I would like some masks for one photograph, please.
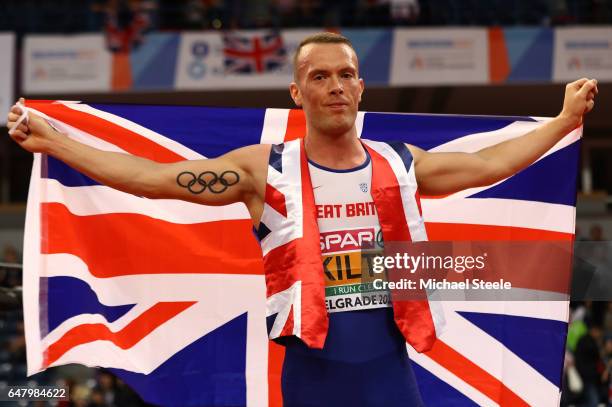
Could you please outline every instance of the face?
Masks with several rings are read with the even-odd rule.
[[[309,128],[323,134],[332,136],[344,134],[353,129],[364,86],[363,80],[358,77],[358,61],[355,53],[347,44],[307,44],[301,49],[297,62],[296,81],[290,85],[291,95],[295,103],[303,108]]]

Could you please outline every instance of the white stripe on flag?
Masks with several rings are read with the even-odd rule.
[[[299,337],[301,333],[301,281],[295,281],[290,287],[267,298],[266,303],[266,317],[277,314],[272,327],[268,336],[272,339],[279,337],[287,322],[290,313],[293,307],[293,315],[294,319],[293,334]]]
[[[541,123],[535,124],[531,122],[515,122],[503,129],[490,132],[478,133],[468,135],[451,141],[428,150],[430,152],[455,152],[459,151],[468,152],[474,152],[506,140],[518,137],[533,129],[537,128]],[[562,149],[579,140],[582,136],[582,126],[572,131],[563,138],[550,149],[536,160],[532,165],[553,153]],[[462,190],[450,195],[446,199],[467,197],[502,183],[512,177],[508,177],[490,185]]]
[[[128,275],[113,277],[97,278],[90,273],[86,264],[77,256],[65,253],[42,255],[42,263],[45,277],[53,277],[64,276],[77,278],[88,284],[98,297],[98,301],[106,305],[111,306],[148,302],[153,298],[158,302],[163,301],[197,301],[208,297],[209,286],[214,285],[221,287],[226,278],[231,287],[233,281],[237,282],[263,279],[263,275],[244,275],[224,274],[223,270],[210,270],[210,273],[172,273],[162,274]],[[251,297],[259,303],[264,297]],[[120,291],[116,287],[121,287]]]
[[[289,113],[290,109],[267,108],[265,113],[263,126],[260,141],[263,144],[278,144],[283,142],[286,133]],[[361,137],[366,112],[359,111],[357,114],[355,122],[357,137]]]
[[[27,374],[29,376],[40,371],[42,365],[43,350],[40,335],[40,317],[39,290],[40,274],[42,267],[40,234],[41,230],[40,205],[41,187],[40,183],[41,163],[41,154],[35,152],[28,194],[25,227],[23,247],[24,247],[23,262],[23,297],[25,336],[26,340]]]
[[[518,227],[568,233],[574,233],[574,227],[575,207],[564,205],[529,201],[494,198],[474,198],[464,199],[451,196],[441,199],[421,199],[423,215],[426,222],[430,222],[483,225]]]
[[[248,340],[255,340],[254,344],[248,344],[247,348],[256,353],[247,355],[247,363],[251,363],[255,366],[265,366],[265,350],[267,346],[264,301],[257,301],[265,296],[264,275],[190,274],[165,274],[141,276],[136,275],[107,278],[95,278],[89,274],[85,265],[79,258],[67,254],[45,255],[47,276],[71,276],[79,278],[86,282],[97,295],[98,301],[108,306],[135,304],[141,311],[158,302],[187,301],[198,301],[196,304],[156,329],[153,333],[156,337],[153,341],[157,350],[151,354],[159,353],[169,336],[185,336],[187,341],[180,341],[158,358],[141,362],[139,372],[148,373],[183,347],[242,313],[248,312],[248,318],[252,319],[247,327],[249,334]],[[82,314],[63,323],[44,340],[47,345],[60,337],[70,328],[79,323],[101,322],[100,315]],[[104,355],[99,355],[90,347],[98,345],[87,344],[78,346],[88,348],[90,355],[81,354],[81,362],[92,365],[99,364],[109,367],[123,367],[122,360],[111,357],[112,363],[104,363]],[[113,331],[117,331],[129,323],[130,316],[138,315],[138,311],[130,311],[129,314],[108,325]],[[55,365],[79,360],[67,354],[58,361]],[[103,345],[101,349],[115,348],[112,352],[118,352],[130,354],[131,350],[123,351],[118,349],[112,344]],[[216,315],[214,319],[201,317],[212,312]],[[134,352],[151,352],[141,349],[138,343]],[[168,332],[181,332],[181,335],[168,335]],[[159,337],[155,334],[158,330],[164,332]],[[233,292],[231,298],[226,295],[228,291]],[[174,320],[180,320],[179,326]]]
[[[155,302],[143,303],[137,304],[120,318],[112,322],[108,322],[106,318],[100,314],[79,314],[64,321],[50,332],[42,339],[41,344],[45,348],[52,344],[61,338],[70,330],[82,324],[101,324],[105,325],[113,332],[117,332],[126,327],[135,318],[153,306]]]
[[[414,171],[414,159],[411,164],[410,171],[407,170],[402,159],[396,151],[388,143],[379,142],[368,140],[364,140],[365,143],[384,157],[388,162],[397,178],[399,184],[402,197],[403,210],[405,218],[406,225],[408,225],[412,241],[427,241],[427,236],[422,217],[419,211],[416,200],[414,198],[418,187]]]
[[[559,389],[523,360],[497,340],[455,312],[445,314],[447,327],[440,339],[484,370],[502,382],[530,405],[536,406],[553,405],[552,402],[557,400]]]
[[[416,352],[411,346],[407,344],[407,347],[410,359],[431,373],[439,379],[447,383],[459,392],[463,394],[476,403],[476,405],[483,407],[499,407],[499,404],[494,402],[475,388],[468,384],[451,372],[434,361],[425,354]]]
[[[363,130],[363,126],[365,117],[365,112],[359,111],[357,114],[355,123],[357,135],[360,139]]]
[[[263,144],[278,144],[283,142],[287,127],[289,111],[289,109],[282,109],[268,108],[265,112],[264,121],[260,141]]]
[[[537,301],[537,307],[533,301],[499,301],[445,301],[444,305],[448,312],[461,312],[461,311],[499,314],[519,316],[560,321],[567,324],[569,313],[569,302],[565,301]]]
[[[70,138],[87,145],[101,150],[129,154],[127,152],[115,145],[76,128],[70,125],[48,116],[34,109],[30,109],[47,120],[55,127]]]
[[[494,131],[470,134],[437,146],[427,151],[430,152],[475,152],[487,147],[500,143],[504,141],[519,137],[541,126],[543,122],[536,122],[516,121],[505,127]],[[582,135],[582,126],[567,134],[544,154],[538,158],[536,163],[551,154],[564,148],[580,139]]]
[[[250,219],[248,211],[242,202],[224,206],[206,206],[179,200],[167,199],[149,199],[122,192],[112,188],[100,185],[73,187],[64,186],[55,179],[43,179],[41,182],[45,191],[45,202],[56,202],[64,204],[72,214],[81,216],[102,215],[113,213],[121,213],[138,214],[165,221],[180,224],[191,224],[223,220]]]
[[[122,117],[97,109],[85,104],[73,103],[66,103],[65,106],[71,109],[87,113],[116,124],[142,136],[189,160],[202,159],[206,157],[192,150],[176,141]],[[172,117],[168,117],[167,120],[172,120]],[[205,129],[201,130],[205,133]]]

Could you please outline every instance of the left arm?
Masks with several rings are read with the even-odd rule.
[[[489,185],[508,177],[527,167],[552,147],[568,133],[582,124],[582,117],[594,107],[594,98],[598,91],[596,81],[584,78],[566,85],[565,97],[562,111],[558,116],[527,134],[486,148],[473,153],[430,153],[411,145],[407,145],[414,158],[417,182],[422,193],[426,195],[441,195],[453,193],[468,188]]]

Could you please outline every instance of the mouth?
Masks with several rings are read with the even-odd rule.
[[[325,105],[332,110],[344,110],[348,108],[348,104],[346,103],[339,102],[337,103],[333,103]]]

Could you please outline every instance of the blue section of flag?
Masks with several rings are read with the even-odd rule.
[[[579,142],[575,142],[537,162],[504,182],[470,196],[469,198],[500,198],[535,201],[575,206],[576,202],[576,195],[577,175],[578,171],[576,158],[580,150]]]
[[[284,149],[284,144],[276,144],[278,145],[273,145],[271,148],[269,160],[269,165],[276,169],[279,173],[282,173],[282,152]]]
[[[256,231],[256,236],[258,239],[258,241],[261,241],[271,233],[271,231],[264,223],[260,221],[258,229]]]
[[[100,185],[98,182],[73,169],[66,164],[48,155],[47,160],[47,172],[45,178],[54,179],[58,181],[65,186],[72,187],[83,186]]]
[[[245,109],[180,106],[139,105],[105,104],[97,104],[92,107],[117,115],[173,139],[187,147],[209,158],[213,158],[240,147],[260,143],[261,135],[265,113],[265,109]]]
[[[244,405],[246,401],[246,369],[247,315],[243,314],[202,337],[172,356],[148,375],[115,369],[116,373],[148,401],[165,406],[208,405]],[[168,137],[208,157],[217,156],[244,145],[259,143],[265,114],[265,109],[230,109],[195,107],[113,105],[96,105],[99,109],[127,119]],[[566,325],[562,322],[520,317],[463,312],[464,324],[474,324],[490,335],[488,341],[499,341],[558,386],[562,364]],[[502,129],[518,120],[534,121],[530,118],[494,117],[433,116],[367,113],[364,122],[363,137],[376,140],[401,140],[399,153],[404,150],[401,142],[409,142],[425,149],[430,149],[463,136]],[[575,143],[539,162],[504,183],[474,195],[475,198],[498,198],[574,204],[577,159],[579,146]],[[42,302],[49,301],[40,308],[49,313],[49,330],[56,329],[64,320],[79,314],[101,314],[110,322],[115,321],[130,310],[134,305],[108,306],[100,303],[96,295],[85,282],[71,277],[52,277],[41,280]],[[376,320],[364,321],[367,313],[331,313],[327,345],[332,351],[329,359],[364,357],[358,349],[374,349],[378,352],[394,345],[392,341],[386,343],[380,340],[381,329],[369,329],[378,326]],[[413,365],[426,404],[432,406],[475,406],[469,398],[418,365]],[[53,158],[44,161],[43,176],[56,179],[66,186],[96,185],[93,181]],[[354,327],[368,327],[358,342],[343,340],[354,334]],[[284,170],[277,156],[273,151],[270,165],[280,171]],[[259,238],[266,237],[267,229],[262,223]],[[268,329],[272,326],[277,314],[267,318]],[[386,325],[396,329],[390,313]],[[182,332],[169,332],[167,337],[172,338]],[[172,326],[162,326],[158,329],[177,330]],[[525,341],[525,337],[537,339],[537,343]],[[376,380],[386,380],[383,373]],[[462,352],[460,343],[456,351]],[[401,350],[404,343],[400,336]]]
[[[407,173],[409,174],[412,163],[412,156],[410,152],[404,143],[400,142],[392,142],[388,143],[399,156],[404,164]]]
[[[135,304],[122,305],[118,306],[109,306],[102,304],[99,300],[97,295],[86,282],[77,278],[60,276],[56,277],[41,277],[41,287],[47,287],[48,314],[47,315],[49,332],[58,327],[61,323],[72,317],[82,314],[102,314],[108,322],[113,322],[128,312]],[[74,306],[78,303],[78,307]]]
[[[496,339],[526,362],[556,386],[560,388],[567,330],[567,323],[560,321],[509,315],[469,312],[457,312],[463,317]],[[534,340],[525,340],[530,337]]]
[[[361,137],[379,141],[400,140],[427,150],[469,134],[499,130],[518,120],[525,121],[535,121],[527,117],[496,117],[492,116],[482,117],[470,117],[456,116],[400,114],[366,113]]]
[[[476,403],[458,391],[454,388],[414,362],[411,363],[421,392],[421,396],[426,406],[442,406],[465,407],[479,407]]]
[[[243,109],[182,106],[153,106],[118,104],[109,105],[91,105],[103,111],[123,117],[151,130],[175,140],[189,148],[209,158],[214,158],[237,148],[254,144],[259,144],[264,121],[265,109]],[[52,157],[48,157],[48,171],[45,177],[58,180],[62,185],[73,187],[80,186],[100,185],[96,181],[76,171],[69,166]]]
[[[169,407],[210,406],[246,406],[246,379],[245,375],[246,363],[247,313],[244,313],[190,344],[149,374],[141,374],[119,369],[109,369],[139,393],[145,401]],[[179,331],[175,335],[182,335]]]

